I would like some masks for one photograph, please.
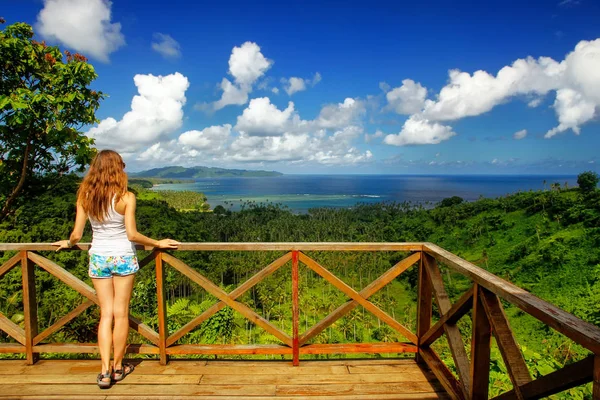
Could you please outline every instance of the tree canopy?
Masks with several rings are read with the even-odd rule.
[[[66,61],[58,47],[46,45],[33,39],[34,33],[32,27],[24,23],[16,23],[0,29],[0,220],[4,219],[11,211],[35,178],[41,178],[64,173],[74,168],[81,170],[89,163],[95,152],[92,139],[87,137],[81,130],[83,126],[97,122],[95,114],[104,95],[88,86],[98,77],[93,67],[84,56],[65,51]]]
[[[590,192],[596,189],[600,178],[596,172],[592,171],[587,171],[578,175],[577,180],[579,187],[582,192]]]

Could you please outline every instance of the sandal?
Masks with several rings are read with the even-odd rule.
[[[97,379],[97,383],[99,388],[102,389],[106,389],[110,387],[112,383],[111,373],[109,372],[105,372],[107,373],[102,373],[98,374]],[[105,379],[109,378],[108,379],[110,380],[103,380]]]
[[[112,379],[115,383],[122,380],[128,375],[134,371],[134,365],[126,363],[123,363],[121,368],[119,369],[114,370],[113,374],[112,375]]]

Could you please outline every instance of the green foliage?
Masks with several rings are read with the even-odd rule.
[[[439,207],[448,207],[460,204],[464,202],[464,199],[458,196],[451,196],[453,197],[443,199],[440,203]]]
[[[581,191],[585,193],[590,192],[595,190],[597,186],[600,179],[599,175],[593,171],[587,171],[578,175],[577,182]]]
[[[25,199],[20,193],[38,184],[34,179],[48,178],[55,174],[62,174],[74,167],[84,168],[90,161],[94,153],[92,140],[79,130],[84,125],[96,122],[95,113],[104,94],[88,87],[97,77],[94,69],[82,55],[66,53],[66,62],[58,48],[32,40],[34,34],[31,26],[24,23],[15,23],[0,30],[0,61],[2,82],[0,89],[0,220],[4,219],[9,212],[15,208],[15,201]]]

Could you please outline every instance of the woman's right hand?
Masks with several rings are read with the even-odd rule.
[[[156,247],[160,248],[169,249],[176,249],[180,242],[170,239],[163,239],[158,241],[158,245]]]

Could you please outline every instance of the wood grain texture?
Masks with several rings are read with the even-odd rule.
[[[546,375],[542,376],[535,380],[522,386],[521,391],[524,399],[540,399],[589,382],[593,380],[594,360],[594,355],[590,355],[584,359],[566,366],[561,369]],[[513,389],[494,398],[494,400],[514,400],[519,398]]]
[[[228,297],[233,300],[241,296],[258,283],[276,271],[281,267],[291,260],[292,253],[287,253],[271,263],[228,294]],[[219,302],[211,306],[200,315],[195,317],[189,322],[171,335],[167,340],[167,346],[170,346],[176,342],[182,337],[216,313],[227,306],[223,301],[219,301]]]
[[[499,298],[494,294],[480,287],[479,291],[480,297],[492,329],[495,339],[504,361],[510,378],[518,398],[523,399],[520,387],[532,381],[531,376],[524,359],[523,355],[513,334]]]
[[[4,315],[5,314],[0,313],[0,329],[16,340],[22,345],[25,345],[26,341],[25,330],[17,325]]]
[[[27,366],[24,360],[0,360],[0,398],[21,399],[93,399],[97,398],[114,399],[162,399],[166,400],[204,398],[223,400],[231,399],[242,400],[293,399],[332,400],[445,399],[449,398],[431,372],[419,366],[412,360],[355,360],[307,361],[295,368],[290,361],[183,361],[173,360],[166,365],[160,365],[159,360],[128,360],[136,365],[135,371],[124,380],[103,391],[98,388],[95,382],[100,360],[41,360],[33,366]],[[394,373],[380,369],[386,367],[403,367]],[[349,372],[349,366],[355,368],[354,373]]]
[[[34,346],[33,339],[38,333],[38,318],[37,311],[36,288],[34,268],[34,265],[28,257],[28,251],[21,251],[22,282],[23,288],[23,303],[24,311],[25,337],[26,357],[28,364],[34,364],[39,358],[39,354],[35,353],[33,348]]]
[[[470,365],[468,357],[465,349],[465,345],[459,329],[456,324],[445,323],[443,327],[449,345],[465,396],[467,398],[471,386]],[[433,288],[434,298],[442,315],[448,313],[452,306],[444,286],[443,280],[439,268],[435,259],[426,253],[423,257],[423,264],[427,270],[427,274]]]
[[[419,351],[421,358],[431,370],[451,398],[455,400],[464,400],[468,398],[465,394],[462,386],[452,373],[435,352],[430,348],[421,348]]]
[[[303,251],[421,251],[423,244],[419,242],[413,243],[396,243],[384,242],[376,243],[326,242],[230,242],[226,243],[218,242],[209,242],[193,243],[190,242],[186,243],[181,243],[178,247],[177,251],[290,251],[294,250]],[[49,243],[0,243],[0,251],[20,250],[39,251],[50,251],[57,249]],[[89,250],[91,243],[79,243],[70,249],[61,250],[66,251]],[[137,250],[155,250],[150,246],[146,246],[136,245]]]
[[[537,297],[530,293],[451,253],[432,243],[424,243],[423,250],[456,272],[460,273],[485,288],[518,307],[529,314],[593,352],[600,355],[600,328],[588,323]]]
[[[329,271],[315,261],[304,254],[300,252],[300,261],[306,265],[333,285],[349,297],[365,308],[365,309],[373,314],[383,322],[387,324],[413,343],[417,344],[417,336],[401,324],[388,314],[363,297],[357,292]]]
[[[415,263],[420,260],[420,253],[415,253],[400,261],[387,271],[380,277],[360,291],[359,295],[365,299],[367,299],[410,267]],[[360,304],[354,300],[350,300],[337,308],[327,316],[316,324],[300,335],[299,340],[300,345],[305,344],[340,318]]]
[[[468,291],[463,294],[452,306],[449,311],[440,318],[433,327],[430,328],[426,333],[422,335],[421,342],[421,346],[428,346],[444,334],[444,324],[455,324],[463,316],[470,311],[472,307],[473,287],[471,287]]]
[[[471,384],[469,394],[471,399],[487,399],[489,387],[490,353],[491,347],[491,325],[483,305],[482,295],[482,291],[476,284],[474,288],[473,307],[473,322],[471,348],[471,363],[470,376]]]
[[[198,272],[187,265],[178,259],[166,253],[162,253],[162,259],[183,274],[204,288],[208,292],[241,314],[252,322],[276,337],[288,346],[292,347],[292,338],[284,332],[279,329],[247,306],[231,299],[226,292]]]
[[[36,345],[43,341],[45,339],[50,336],[79,315],[88,308],[94,304],[94,302],[90,300],[87,300],[69,313],[61,318],[52,325],[36,336],[35,336],[33,340],[33,344]]]
[[[5,262],[0,267],[0,278],[1,278],[15,266],[21,261],[21,253],[19,252]]]
[[[159,251],[155,251],[155,258],[156,286],[157,292],[157,300],[158,308],[157,313],[159,333],[159,339],[158,344],[160,360],[161,365],[165,365],[168,361],[166,340],[169,336],[167,318],[167,313],[165,283],[165,274],[162,253]]]

